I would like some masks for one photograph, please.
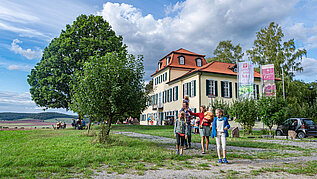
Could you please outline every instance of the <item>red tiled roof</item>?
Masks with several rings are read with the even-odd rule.
[[[215,73],[228,75],[232,75],[237,76],[237,72],[235,72],[229,68],[231,68],[236,65],[232,63],[228,63],[222,62],[214,61],[212,62],[204,65],[204,66],[194,69],[183,75],[175,79],[170,81],[170,82],[175,81],[183,77],[191,74],[197,72],[204,72]],[[257,78],[261,78],[261,74],[259,72],[255,71],[254,72],[254,77]]]
[[[196,64],[196,59],[198,58],[202,59],[202,66],[207,64],[207,63],[204,57],[206,56],[194,53],[184,49],[180,48],[180,49],[171,52],[160,60],[159,63],[161,63],[161,67],[160,70],[157,66],[157,70],[150,76],[156,75],[155,74],[164,69],[167,67],[177,67],[190,69],[194,69],[199,68]],[[185,59],[185,64],[183,65],[179,64],[179,59],[177,59],[181,56],[183,56]],[[171,57],[170,60],[169,64],[166,64],[167,60],[167,57]]]

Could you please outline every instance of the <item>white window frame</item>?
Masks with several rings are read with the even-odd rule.
[[[180,56],[179,59],[179,64],[181,65],[185,65],[185,57],[184,56]],[[181,61],[181,59],[182,59],[182,60]],[[182,63],[181,64],[181,62],[182,62]]]
[[[168,65],[170,61],[170,58],[172,57],[167,57],[166,60],[166,65]]]
[[[190,84],[191,88],[191,97],[194,97],[194,90],[195,92],[194,85],[194,80],[192,80]]]
[[[224,88],[223,86],[224,92],[224,96],[225,98],[229,98],[230,96],[230,87],[229,83],[231,82],[228,81],[223,81],[224,83]]]
[[[202,65],[202,59],[198,58],[197,57],[196,62],[198,67],[201,67]]]
[[[184,86],[184,96],[187,95],[188,95],[188,90],[187,86],[188,88],[187,83],[184,83],[183,88]]]
[[[212,95],[216,95],[216,80],[212,79],[208,79],[209,83],[209,86],[208,87],[211,94]]]

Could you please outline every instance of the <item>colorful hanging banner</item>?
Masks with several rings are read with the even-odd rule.
[[[254,96],[254,70],[253,65],[251,61],[246,61],[248,62],[238,62],[238,77],[239,95],[239,99],[248,98],[253,98]]]
[[[266,96],[274,96],[276,95],[275,80],[275,75],[274,64],[270,64],[266,65],[262,65],[261,67],[261,71],[262,87],[262,94]]]

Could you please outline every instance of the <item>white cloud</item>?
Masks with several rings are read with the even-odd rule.
[[[176,15],[172,17],[167,17],[160,19],[155,19],[151,14],[143,15],[140,9],[138,9],[131,5],[127,4],[112,3],[108,2],[103,5],[103,9],[96,14],[103,16],[111,25],[118,35],[122,35],[130,53],[144,55],[146,76],[146,80],[154,70],[159,59],[171,51],[180,48],[184,48],[201,54],[205,54],[211,56],[213,50],[221,40],[233,40],[234,43],[241,43],[242,46],[249,47],[254,39],[256,31],[263,27],[268,25],[271,21],[282,19],[290,14],[297,1],[286,1],[264,0],[260,1],[246,0],[188,0],[179,4],[176,4],[167,10],[168,13],[177,11]]]
[[[36,106],[36,105],[32,99],[30,93],[28,92],[21,93],[13,92],[0,91],[0,112],[43,112],[43,108],[41,107]],[[74,113],[70,112],[72,111],[67,111],[63,109],[50,109],[45,111],[50,112],[59,112],[73,115]]]
[[[35,50],[27,49],[26,50],[19,46],[20,45],[18,44],[23,42],[17,39],[14,39],[12,43],[11,42],[11,46],[10,50],[16,53],[17,54],[23,55],[25,57],[30,60],[35,59],[41,58],[43,53],[41,49],[37,47],[35,47]]]
[[[304,80],[306,82],[312,82],[317,81],[317,59],[313,58],[311,58],[303,57],[302,63],[303,71],[304,72],[297,72],[295,78],[299,80]]]
[[[29,72],[32,68],[31,66],[27,65],[10,65],[6,68],[9,70],[25,71]]]
[[[16,27],[2,22],[0,20],[0,29],[10,31],[17,33],[19,33],[19,36],[26,37],[44,37],[46,39],[51,38],[41,32],[38,31],[33,29],[27,28]]]
[[[314,24],[316,25],[310,27],[306,27],[304,23],[295,23],[295,24],[287,28],[286,29],[287,35],[288,35],[296,39],[296,40],[300,40],[303,44],[304,42],[304,48],[309,49],[317,48],[317,24]]]

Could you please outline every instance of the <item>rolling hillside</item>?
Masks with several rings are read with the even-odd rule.
[[[31,119],[48,120],[58,118],[77,118],[77,116],[73,115],[69,115],[61,113],[54,112],[50,112],[34,113],[14,113],[8,112],[6,113],[0,113],[0,120],[3,120],[10,121],[24,119],[26,118]]]

